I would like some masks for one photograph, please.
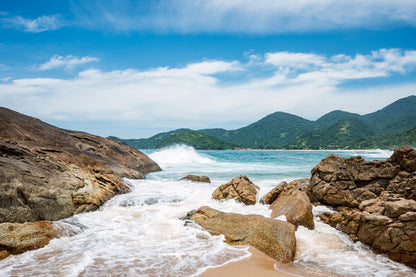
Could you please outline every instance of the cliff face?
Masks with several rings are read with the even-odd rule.
[[[133,178],[143,178],[144,174],[161,170],[157,164],[140,151],[115,141],[85,133],[65,130],[54,127],[39,120],[4,108],[0,108],[0,222],[21,222],[47,220],[58,220],[80,212],[93,210],[116,194],[125,192],[129,190],[122,177]]]

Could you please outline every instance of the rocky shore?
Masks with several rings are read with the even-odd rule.
[[[66,218],[78,213],[95,210],[106,201],[116,194],[128,192],[129,188],[122,178],[144,178],[145,174],[161,170],[157,164],[138,150],[112,140],[85,133],[60,129],[33,118],[5,108],[0,108],[0,228],[1,232],[0,241],[0,258],[11,254],[20,253],[25,249],[35,249],[43,246],[52,238],[62,235],[59,231],[49,227],[54,226],[50,221]],[[20,237],[15,235],[20,229],[30,235]],[[30,247],[22,247],[23,244],[31,244],[28,240],[33,240]],[[16,237],[15,242],[9,239]],[[34,222],[29,224],[24,222]]]
[[[289,262],[293,260],[296,247],[295,229],[300,225],[314,230],[311,202],[336,209],[333,213],[327,212],[320,215],[322,221],[349,235],[353,241],[360,241],[368,245],[378,253],[384,253],[394,260],[416,268],[416,150],[406,145],[395,150],[392,156],[385,161],[367,161],[359,157],[344,158],[331,153],[311,170],[311,179],[295,180],[289,183],[282,182],[259,200],[263,203],[269,204],[272,211],[272,218],[255,215],[228,214],[208,207],[202,207],[189,213],[185,219],[193,221],[214,234],[223,234],[230,245],[249,245],[254,247],[280,262]],[[228,183],[219,186],[213,193],[213,198],[217,200],[234,199],[247,205],[256,204],[258,187],[249,180],[247,176],[242,175],[233,179]],[[279,220],[280,216],[285,216],[287,222]]]
[[[385,253],[393,260],[415,267],[416,261],[416,150],[407,146],[396,149],[392,156],[385,161],[366,161],[360,157],[344,158],[334,155],[330,155],[320,162],[312,171],[309,193],[312,201],[319,202],[335,208],[337,212],[321,214],[320,218],[325,222],[346,233],[355,241],[360,241],[370,246],[378,253]]]

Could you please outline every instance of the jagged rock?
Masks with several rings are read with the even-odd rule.
[[[189,174],[191,175],[188,175],[180,179],[181,180],[188,180],[194,182],[200,182],[207,183],[211,183],[210,179],[208,178],[210,177],[204,176],[200,176]]]
[[[368,162],[359,157],[351,158],[342,158],[332,154],[326,158],[312,170],[312,176],[309,191],[310,195],[317,200],[337,207],[338,212],[332,213],[325,213],[319,216],[322,221],[346,233],[354,240],[358,240],[371,246],[377,252],[386,254],[392,259],[416,267],[416,203],[415,199],[416,183],[416,150],[406,146],[396,149],[389,160]]]
[[[56,220],[71,216],[76,213],[97,209],[104,202],[116,194],[130,191],[123,178],[142,178],[145,173],[161,170],[158,165],[141,152],[128,146],[112,140],[80,132],[70,131],[57,128],[41,121],[4,108],[0,108],[0,222],[20,222],[48,220]]]
[[[226,242],[232,245],[250,245],[265,253],[280,262],[288,262],[294,259],[296,249],[295,226],[290,223],[265,217],[258,215],[243,215],[231,213],[226,213],[207,207],[202,207],[197,210],[188,213],[186,219],[194,221],[201,226],[214,234],[222,234],[226,237]]]
[[[253,183],[252,183],[247,176],[241,174],[241,176],[233,178],[230,182],[219,186],[212,194],[213,198],[217,200],[230,199],[234,199],[239,202],[242,202],[247,205],[255,205],[257,197],[257,193],[260,188]]]
[[[285,214],[287,221],[297,226],[300,225],[310,229],[314,229],[314,223],[311,203],[305,191],[309,182],[308,178],[307,179],[295,180],[289,183],[283,182],[273,189],[263,197],[261,201],[267,204],[271,203],[270,208],[272,211],[272,217],[275,218]]]

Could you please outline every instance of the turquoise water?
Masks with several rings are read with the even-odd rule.
[[[368,160],[381,159],[385,159],[391,155],[392,151],[382,150],[348,151],[304,151],[262,150],[244,150],[240,151],[230,150],[221,151],[213,150],[203,150],[198,151],[188,146],[175,146],[161,150],[142,150],[147,153],[163,167],[164,172],[155,174],[167,178],[179,178],[186,174],[206,175],[215,180],[223,180],[232,178],[241,174],[246,175],[254,181],[277,180],[285,180],[299,178],[309,178],[311,169],[329,154],[334,153],[340,156],[349,157],[359,155]]]
[[[259,204],[246,206],[233,200],[221,201],[213,200],[211,196],[216,187],[242,174],[247,175],[260,189],[259,198],[283,180],[290,181],[297,178],[310,177],[310,171],[318,162],[333,151],[198,151],[188,146],[175,146],[166,149],[145,151],[153,159],[161,165],[163,171],[149,174],[145,180],[127,180],[132,192],[114,197],[97,211],[77,215],[55,223],[61,228],[68,228],[79,233],[74,236],[54,239],[44,248],[0,260],[0,276],[162,276],[187,277],[196,276],[208,268],[222,265],[232,261],[242,259],[250,255],[247,247],[236,248],[225,244],[223,236],[213,236],[195,224],[185,225],[181,218],[192,210],[205,205],[226,212],[233,212],[243,214],[259,214],[270,218],[271,212],[267,205]],[[364,245],[352,242],[346,235],[321,222],[315,217],[316,230],[299,227],[296,233],[297,242],[296,259],[286,270],[305,276],[416,276],[414,270],[393,261],[382,255],[377,255]],[[360,155],[367,159],[385,159],[391,155],[390,151],[375,150],[373,151],[341,151],[336,153],[343,156]],[[188,174],[206,175],[211,178],[212,183],[197,183],[178,180]],[[329,209],[322,206],[314,207],[314,215]]]

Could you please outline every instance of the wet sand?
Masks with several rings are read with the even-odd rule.
[[[229,277],[233,276],[246,277],[290,277],[299,276],[275,269],[276,260],[273,259],[262,252],[251,246],[249,249],[252,255],[249,257],[239,261],[229,263],[223,266],[209,269],[198,276],[199,277]]]

